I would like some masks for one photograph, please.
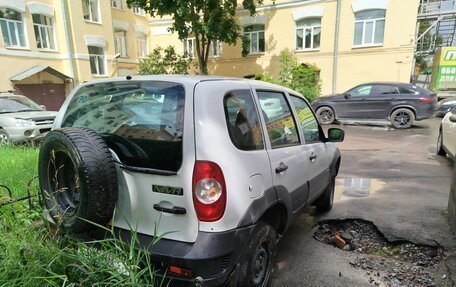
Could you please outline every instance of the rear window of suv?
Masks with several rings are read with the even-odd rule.
[[[63,118],[62,127],[86,127],[98,132],[105,140],[110,148],[115,151],[121,162],[129,166],[171,171],[178,171],[182,162],[182,141],[185,95],[184,87],[176,83],[156,81],[144,81],[142,82],[118,82],[102,83],[85,86],[78,90],[72,99]]]

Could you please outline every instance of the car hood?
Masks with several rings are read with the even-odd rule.
[[[58,113],[54,111],[30,111],[28,112],[20,112],[10,113],[0,114],[0,115],[7,116],[19,119],[31,120],[35,120],[54,119]]]
[[[312,103],[317,102],[325,101],[330,100],[337,98],[343,97],[343,94],[332,94],[328,95],[325,95],[318,98],[313,101],[312,102]]]
[[[442,100],[438,102],[437,106],[439,107],[443,105],[448,106],[456,106],[456,97],[452,97],[454,98],[447,98]]]

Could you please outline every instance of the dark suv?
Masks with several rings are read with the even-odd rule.
[[[377,83],[368,83],[359,85],[349,90],[345,93],[322,97],[312,102],[312,105],[321,124],[330,124],[339,119],[361,120],[389,120],[395,128],[401,129],[410,128],[413,124],[415,120],[423,120],[434,116],[437,102],[436,95],[422,88],[410,84],[389,82],[387,83],[375,82]]]

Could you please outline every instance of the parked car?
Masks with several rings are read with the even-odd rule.
[[[36,141],[42,139],[46,133],[50,131],[54,121],[57,112],[45,111],[42,107],[25,96],[17,95],[12,92],[4,92],[0,94],[0,144],[20,143],[30,141]]]
[[[450,98],[446,98],[438,102],[436,108],[436,116],[439,117],[443,117],[451,110],[455,107],[456,107],[456,97],[448,97]]]
[[[194,285],[209,286],[225,286],[229,283],[240,286],[265,286],[271,277],[277,241],[304,207],[314,204],[319,211],[326,212],[332,208],[335,183],[341,160],[341,155],[335,143],[344,139],[344,131],[336,128],[329,129],[326,137],[308,102],[298,92],[276,85],[245,79],[209,77],[159,76],[139,76],[123,78],[100,80],[81,85],[72,92],[60,110],[55,123],[55,129],[48,134],[41,145],[39,160],[39,177],[41,189],[50,220],[70,233],[83,233],[94,227],[88,222],[113,225],[119,235],[129,243],[132,229],[137,230],[139,245],[150,250],[158,276]],[[141,89],[141,105],[151,105],[154,114],[149,117],[130,106]],[[262,110],[262,103],[273,103],[274,108]],[[150,244],[159,235],[163,236],[155,245]],[[155,95],[162,95],[162,101],[155,100]]]
[[[414,85],[402,83],[389,83],[376,82],[359,85],[353,88],[344,93],[331,96],[321,97],[312,102],[312,105],[316,111],[317,116],[322,124],[330,124],[337,120],[349,119],[350,120],[389,120],[395,128],[402,129],[411,127],[415,121],[430,118],[434,116],[437,101],[435,94]]]
[[[454,160],[456,157],[456,107],[453,107],[444,117],[441,123],[439,130],[439,134],[437,142],[437,154],[444,156],[448,155]]]

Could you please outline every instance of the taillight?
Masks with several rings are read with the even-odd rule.
[[[219,220],[223,216],[226,205],[226,186],[222,170],[216,163],[208,161],[196,161],[195,164],[193,174],[193,202],[199,221],[211,222]]]
[[[434,102],[434,98],[430,97],[423,97],[419,98],[420,101],[424,103],[432,103]]]

